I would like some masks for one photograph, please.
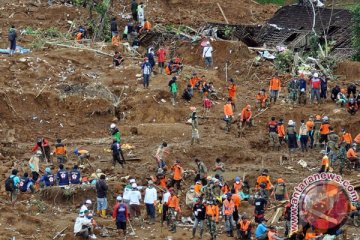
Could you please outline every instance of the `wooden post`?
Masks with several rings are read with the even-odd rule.
[[[217,3],[217,5],[221,12],[224,18],[226,23],[229,24],[229,23],[224,13],[222,8],[221,7],[219,3]]]
[[[226,61],[225,66],[225,77],[227,83],[228,80],[228,64]]]

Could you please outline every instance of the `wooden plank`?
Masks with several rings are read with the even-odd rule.
[[[221,7],[219,3],[217,3],[217,5],[221,12],[224,18],[226,23],[229,24],[229,23],[224,13],[222,8]]]

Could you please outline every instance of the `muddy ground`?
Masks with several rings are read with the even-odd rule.
[[[185,124],[190,113],[189,106],[196,106],[202,114],[200,93],[196,93],[190,104],[184,102],[179,98],[175,107],[171,106],[167,84],[171,77],[159,74],[152,76],[149,90],[145,90],[135,76],[140,73],[139,59],[127,58],[123,67],[115,69],[111,66],[111,58],[83,50],[58,48],[47,45],[26,55],[10,57],[4,55],[0,56],[0,144],[1,177],[0,208],[0,239],[8,239],[14,236],[18,239],[50,239],[60,230],[67,227],[61,239],[73,239],[72,230],[78,207],[83,200],[89,198],[96,202],[94,189],[80,189],[68,197],[58,188],[35,195],[23,194],[19,196],[20,202],[13,208],[9,206],[4,188],[4,181],[14,165],[22,171],[28,171],[27,162],[31,154],[31,148],[38,136],[47,137],[53,145],[57,137],[63,138],[69,151],[69,161],[66,166],[70,168],[75,162],[75,156],[70,152],[77,147],[91,151],[91,166],[87,166],[82,174],[89,175],[99,167],[110,177],[116,177],[110,183],[109,202],[112,207],[115,198],[122,190],[120,177],[132,175],[144,184],[147,177],[155,173],[154,155],[157,147],[163,140],[170,144],[171,153],[167,160],[170,166],[175,159],[180,159],[185,169],[195,169],[194,158],[202,159],[210,170],[219,156],[226,165],[226,179],[231,180],[236,176],[248,174],[255,185],[255,178],[263,168],[268,167],[272,181],[282,176],[291,188],[308,175],[317,171],[321,157],[319,150],[312,150],[304,154],[297,152],[285,166],[279,166],[279,158],[288,152],[284,145],[278,153],[269,148],[265,125],[271,117],[295,120],[299,124],[301,120],[317,114],[329,116],[338,133],[343,126],[354,136],[359,133],[360,115],[349,116],[344,109],[340,109],[329,100],[320,105],[292,106],[285,103],[286,89],[281,92],[280,101],[255,119],[256,127],[245,129],[243,137],[236,138],[237,128],[234,124],[230,134],[226,134],[223,129],[222,112],[227,85],[224,71],[225,61],[229,63],[228,75],[235,80],[238,86],[236,105],[238,114],[246,104],[254,105],[256,92],[262,88],[267,88],[269,79],[275,71],[271,63],[262,61],[260,66],[250,66],[255,54],[240,42],[217,41],[212,43],[215,49],[213,70],[204,70],[200,45],[184,42],[177,45],[175,53],[184,58],[185,69],[178,77],[180,95],[194,71],[213,82],[221,98],[216,102],[208,120],[200,119],[201,144],[190,146],[191,126]],[[49,8],[45,3],[39,4],[28,1],[16,1],[4,0],[0,14],[1,37],[0,47],[6,47],[7,29],[10,24],[15,24],[19,30],[28,26],[45,29],[54,26],[63,31],[69,31],[68,20],[80,22],[87,18],[87,10],[55,5]],[[189,1],[169,6],[166,0],[148,2],[149,16],[156,23],[187,24],[198,27],[208,21],[224,21],[214,1]],[[278,7],[271,5],[258,5],[249,0],[238,2],[224,0],[221,4],[230,22],[247,24],[264,22]],[[112,167],[111,154],[103,150],[109,147],[111,140],[108,129],[112,121],[118,125],[122,134],[122,142],[135,146],[131,152],[141,160],[127,163],[125,168]],[[163,239],[168,236],[178,239],[190,239],[190,231],[180,228],[176,234],[171,234],[157,223],[155,226],[135,226],[137,239]],[[340,80],[330,83],[330,88],[335,84],[345,85],[359,78],[359,63],[342,63],[337,70]],[[115,227],[111,220],[96,219],[100,225]],[[351,225],[346,225],[350,233],[347,239],[355,239],[353,233],[359,234]],[[297,162],[301,159],[306,160],[311,170],[302,168]],[[25,35],[18,41],[22,46],[31,47]],[[240,209],[241,213],[253,211],[245,202]],[[123,9],[117,1],[112,12],[119,12]],[[356,172],[345,177],[350,180],[358,178]],[[187,188],[191,183],[191,178],[183,182]],[[103,51],[112,53],[112,47],[105,47]],[[281,77],[284,83],[290,78],[285,75]],[[117,233],[109,228],[110,233],[113,237]],[[222,233],[219,239],[227,239]],[[116,100],[121,102],[114,108]]]

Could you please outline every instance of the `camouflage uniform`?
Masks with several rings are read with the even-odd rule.
[[[328,135],[328,142],[327,144],[330,150],[329,155],[331,162],[331,164],[334,164],[336,160],[337,156],[336,152],[337,150],[336,145],[339,140],[339,136],[334,132],[330,132]]]
[[[176,212],[175,208],[168,208],[168,226],[169,226],[171,230],[176,231]]]
[[[340,163],[339,171],[340,175],[343,175],[343,170],[345,165],[345,161],[347,160],[346,154],[346,150],[344,146],[341,146],[338,152],[337,158],[339,159]]]
[[[320,134],[320,127],[322,123],[322,121],[320,120],[314,120],[314,146],[315,148],[318,144],[319,146]]]
[[[300,88],[299,81],[296,79],[294,79],[290,81],[288,85],[289,99],[294,105],[296,101],[297,103],[299,88]]]
[[[207,224],[211,237],[212,240],[216,240],[216,234],[217,230],[216,228],[216,224],[215,220],[208,216],[207,219]]]

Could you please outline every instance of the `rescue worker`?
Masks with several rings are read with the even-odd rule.
[[[106,214],[108,203],[107,198],[108,186],[106,183],[106,177],[103,173],[98,180],[96,182],[96,186],[97,204],[97,215],[101,216],[102,218],[106,218]]]
[[[199,138],[198,121],[197,112],[195,107],[190,107],[190,109],[192,112],[190,117],[191,119],[192,130],[192,134],[191,145],[193,145],[195,141],[199,144],[200,142]]]
[[[213,48],[208,40],[206,43],[206,46],[203,47],[203,51],[202,56],[205,61],[205,68],[207,69],[212,66],[213,60],[212,61]]]
[[[265,90],[266,89],[261,89],[257,95],[256,96],[256,105],[257,103],[258,112],[260,111],[264,111],[264,109],[268,107],[268,96]]]
[[[346,104],[348,100],[347,101],[346,94],[345,96],[346,90],[344,89],[340,89],[342,90],[338,93],[337,98],[337,99],[336,103],[340,105],[342,107]]]
[[[86,211],[87,210],[88,212],[91,205],[92,205],[92,201],[89,199],[88,199],[81,205],[79,213]]]
[[[278,76],[278,75],[277,71],[274,76],[270,81],[269,89],[270,93],[270,104],[274,99],[274,103],[275,103],[281,90],[281,82]]]
[[[125,164],[125,160],[122,149],[121,148],[121,135],[119,130],[116,125],[117,124],[111,123],[110,126],[111,136],[112,136],[114,140],[116,140],[118,144],[116,145],[116,149],[114,145],[114,149],[113,148],[112,146],[113,153],[114,155],[114,150],[116,151],[115,152],[119,151],[119,157],[121,157],[121,161],[120,158],[116,158],[115,160],[117,160],[121,165],[124,164]],[[117,151],[116,150],[117,147]]]
[[[42,160],[44,160],[48,163],[51,159],[50,158],[50,148],[48,140],[44,138],[39,138],[38,137],[37,142],[32,149],[33,154],[35,151],[40,150],[42,154]]]
[[[74,235],[76,236],[80,236],[84,239],[96,239],[96,237],[94,233],[93,232],[93,226],[91,218],[88,218],[88,216],[89,212],[87,210],[86,212],[80,213],[78,217],[76,218],[74,226]]]
[[[327,99],[327,87],[328,79],[325,75],[321,77],[320,80],[321,81],[320,84],[321,87],[320,98],[325,99]]]
[[[355,170],[359,170],[357,169],[360,168],[360,159],[357,155],[356,150],[356,144],[352,144],[354,145],[347,151],[347,158],[350,162],[354,164],[355,168]]]
[[[177,197],[173,188],[170,188],[169,190],[171,195],[168,199],[167,206],[168,206],[169,220],[170,231],[174,233],[176,232],[176,224],[177,226],[176,219],[176,214],[181,212],[179,201],[179,198]]]
[[[233,189],[235,190],[235,194],[239,194],[240,190],[241,192],[242,185],[241,180],[239,176],[236,176],[234,180],[235,181],[233,185]]]
[[[285,182],[282,178],[278,178],[280,179],[277,179],[277,183],[274,187],[274,191],[272,192],[272,196],[274,196],[274,199],[277,201],[289,200],[289,198]]]
[[[119,235],[121,230],[123,231],[123,235],[126,239],[126,223],[129,219],[129,210],[127,205],[123,202],[123,198],[121,196],[117,196],[116,201],[116,203],[113,209],[112,218],[116,223],[117,230],[119,231]]]
[[[176,102],[177,91],[178,89],[176,81],[178,79],[174,76],[169,82],[168,85],[171,95],[171,101],[173,106],[175,106]]]
[[[345,163],[347,160],[347,151],[343,145],[341,145],[337,155],[337,159],[338,159],[340,163],[339,164],[339,174],[342,175],[344,174],[343,169],[344,171]]]
[[[90,155],[89,151],[82,149],[79,150],[77,147],[74,151],[74,153],[78,158],[78,163],[77,161],[78,166],[80,166],[84,164],[84,160],[86,159],[87,161],[90,157]]]
[[[147,215],[150,221],[149,224],[154,224],[155,222],[155,212],[156,212],[155,208],[157,200],[157,191],[154,185],[153,181],[149,180],[148,182],[148,186],[145,190],[144,203],[145,203]]]
[[[277,124],[277,133],[279,140],[279,145],[281,146],[284,141],[285,143],[285,129],[283,119],[279,119],[279,122]]]
[[[289,202],[287,202],[285,206],[284,211],[282,217],[284,221],[285,219],[285,231],[284,233],[285,237],[289,236],[291,224],[291,203]]]
[[[59,186],[65,186],[69,185],[69,175],[65,168],[64,170],[64,166],[65,165],[61,164],[59,166],[59,171],[57,173],[57,181]]]
[[[55,186],[56,184],[56,178],[54,174],[52,174],[51,170],[48,166],[46,169],[45,167],[45,174],[41,177],[40,182],[40,183],[42,187],[46,187]]]
[[[254,211],[255,222],[258,223],[262,223],[265,219],[264,217],[266,205],[267,205],[267,200],[262,196],[258,194],[255,194],[254,199],[255,197],[254,204],[255,208]]]
[[[165,157],[169,155],[170,154],[170,150],[168,146],[167,142],[164,141],[157,149],[155,156],[156,162],[157,160],[158,168],[164,169],[162,170],[166,171],[167,169]]]
[[[79,170],[77,165],[74,165],[72,170],[71,170],[69,174],[70,176],[70,183],[73,184],[81,184],[81,174]]]
[[[28,174],[26,171],[23,176],[23,177],[20,178],[19,186],[19,190],[22,192],[27,192],[29,190],[33,193],[35,192],[34,183],[28,176]]]
[[[233,112],[232,99],[230,98],[228,98],[226,104],[224,106],[224,115],[225,115],[224,119],[226,123],[225,130],[228,134],[230,131],[232,122],[234,113]]]
[[[318,105],[319,103],[320,105],[320,95],[321,81],[317,72],[315,72],[310,80],[311,92],[311,104],[315,103],[314,102],[315,97]]]
[[[330,126],[329,128],[329,132],[327,138],[328,138],[328,142],[327,144],[328,148],[328,152],[331,162],[330,162],[332,166],[335,162],[337,157],[337,145],[339,141],[340,138],[339,137],[334,131],[333,127]]]
[[[249,181],[249,176],[247,175],[245,175],[245,177],[242,183],[242,188],[240,194],[240,196],[241,200],[246,201],[248,201],[249,198],[251,193],[251,189]]]
[[[261,175],[257,177],[256,184],[256,189],[260,189],[260,184],[265,184],[266,191],[267,190],[269,190],[273,188],[273,186],[270,180],[269,172],[268,169],[264,169],[261,173]]]
[[[146,57],[145,56],[144,61],[141,66],[143,77],[143,84],[144,88],[149,88],[150,76],[152,72],[152,68],[148,57]]]
[[[185,199],[185,203],[188,208],[193,209],[194,205],[198,200],[200,195],[197,194],[194,189],[195,188],[194,185],[191,185],[189,189],[186,193]]]
[[[219,175],[221,181],[223,180],[223,176],[222,176],[225,171],[225,167],[223,162],[222,162],[220,158],[217,158],[215,161],[215,168],[214,166],[213,170],[215,173],[215,174]]]
[[[194,224],[192,230],[192,235],[191,239],[193,239],[195,238],[196,230],[199,225],[200,228],[200,239],[202,238],[204,229],[204,223],[206,215],[206,208],[205,204],[202,203],[202,198],[198,198],[192,209],[195,219]]]
[[[301,125],[299,129],[299,134],[300,138],[301,148],[302,152],[306,151],[307,153],[308,149],[307,147],[308,139],[308,132],[306,124],[305,126],[305,121],[303,120],[301,120]]]
[[[113,57],[113,66],[116,67],[121,65],[121,64],[124,60],[124,59],[118,51],[115,51],[115,53]]]
[[[158,60],[158,67],[160,71],[161,74],[163,74],[163,71],[165,67],[165,63],[167,51],[166,50],[161,44],[159,47],[159,48],[156,53]]]
[[[322,123],[320,127],[320,138],[319,142],[321,146],[324,146],[328,141],[328,137],[327,137],[330,131],[329,128],[330,127],[329,118],[326,116],[324,116],[322,120]]]
[[[121,46],[120,45],[121,39],[120,40],[120,36],[117,31],[112,38],[111,43],[112,41],[112,46],[117,47]]]
[[[66,153],[67,155],[66,149],[60,138],[59,137],[56,141],[55,148],[53,154],[55,155],[57,159],[57,163],[59,164],[63,164],[65,163],[67,158]]]
[[[171,168],[172,173],[172,177],[170,187],[174,187],[176,184],[176,187],[179,191],[181,188],[181,182],[183,177],[183,173],[184,171],[180,164],[180,161],[178,160],[176,160],[174,165]]]
[[[269,146],[275,149],[275,147],[277,147],[279,151],[280,146],[279,142],[278,129],[278,125],[276,121],[275,122],[275,117],[272,117],[270,122],[267,125],[269,133]]]
[[[241,130],[247,122],[248,126],[254,126],[254,121],[252,117],[251,105],[247,105],[246,107],[242,109],[240,116],[240,122],[239,124]]]
[[[348,150],[351,146],[352,142],[353,142],[351,133],[347,132],[346,129],[342,129],[341,144],[345,146],[346,150]]]
[[[211,239],[212,240],[216,240],[217,234],[217,229],[216,225],[219,221],[219,208],[216,202],[217,201],[208,200],[210,201],[207,201],[206,209],[206,213],[207,225],[210,233]]]
[[[350,115],[355,115],[358,109],[358,105],[354,98],[350,98],[348,103],[347,104],[347,109],[348,113],[352,114]]]
[[[360,132],[354,139],[354,143],[356,143],[356,146],[360,146]]]
[[[241,204],[241,201],[239,193],[236,193],[236,191],[233,187],[233,189],[231,189],[232,196],[231,198],[234,203],[234,206],[233,219],[236,224],[239,220],[239,208]]]
[[[314,121],[314,148],[320,145],[320,128],[322,124],[321,117],[320,115],[316,115],[316,117]]]
[[[223,202],[223,207],[222,211],[225,221],[225,228],[228,237],[233,237],[233,231],[234,227],[233,224],[234,220],[233,218],[233,214],[235,210],[235,206],[233,201],[232,198],[232,192],[231,194],[230,192],[226,194],[226,198]]]
[[[333,102],[336,102],[338,93],[340,93],[341,90],[339,86],[337,84],[331,91],[331,98]]]
[[[250,240],[251,238],[252,225],[251,222],[246,215],[244,215],[240,218],[242,219],[238,221],[237,229],[238,227],[238,239],[245,240]]]
[[[191,100],[192,99],[194,90],[193,89],[189,83],[186,88],[185,88],[183,92],[182,97],[185,101],[189,103]]]
[[[233,79],[231,77],[230,82],[230,83],[228,87],[228,98],[232,98],[230,99],[234,102],[236,99],[236,93],[237,87]]]
[[[194,72],[193,71],[192,76],[189,81],[189,85],[190,84],[192,89],[194,90],[197,83],[200,79],[200,76],[199,78],[196,72]]]
[[[291,103],[293,104],[297,103],[298,97],[298,95],[300,91],[300,87],[298,79],[295,76],[295,78],[290,81],[289,80],[288,87],[288,97]]]
[[[152,27],[151,22],[146,19],[144,19],[144,24],[140,30],[139,33],[146,32],[150,31]]]
[[[305,105],[306,103],[307,98],[306,93],[307,85],[304,74],[302,73],[300,74],[299,85],[299,90],[300,88],[299,95],[299,104],[301,104]]]
[[[196,177],[195,176],[195,181],[196,183],[199,179],[204,187],[207,183],[207,179],[206,181],[207,175],[207,169],[204,163],[198,159],[195,159],[195,162],[197,166]]]
[[[162,212],[161,221],[161,226],[163,226],[163,223],[166,221],[168,224],[168,204],[167,206],[168,200],[171,195],[170,191],[166,188],[165,188],[163,192],[161,203],[162,205],[161,214]]]
[[[326,172],[330,171],[329,170],[329,160],[327,155],[324,155],[322,159],[321,165],[321,169],[320,169],[319,173]]]
[[[288,125],[286,129],[286,136],[288,143],[288,147],[290,155],[298,146],[297,142],[297,138],[296,136],[297,134],[295,128],[295,122],[293,120],[289,120]]]
[[[306,123],[307,130],[309,139],[310,139],[310,147],[312,150],[314,143],[314,122],[312,114],[309,118],[309,119]]]

